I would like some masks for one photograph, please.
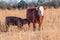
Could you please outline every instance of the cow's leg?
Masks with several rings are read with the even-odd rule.
[[[38,28],[40,28],[43,21],[43,16],[40,16],[39,21],[41,22],[39,23],[40,27]],[[42,29],[43,31],[43,28]],[[39,30],[40,30],[41,29],[39,29]]]
[[[40,31],[40,26],[41,28],[40,23],[41,22],[38,22],[39,26],[38,30]]]
[[[36,27],[34,22],[33,25],[33,31],[35,31]]]

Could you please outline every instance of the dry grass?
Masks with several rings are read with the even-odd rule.
[[[37,28],[35,32],[32,31],[32,23],[30,29],[31,30],[28,30],[28,25],[27,24],[23,26],[23,29],[22,30],[18,30],[15,25],[15,27],[10,26],[12,27],[9,28],[9,32],[4,33],[6,32],[1,32],[0,35],[0,40],[60,40],[60,8],[56,9],[52,9],[54,8],[51,9],[47,9],[44,14],[44,19],[43,23],[41,27],[41,30],[39,31],[38,32]],[[14,10],[10,10],[4,9],[6,10],[0,10],[0,20],[1,22],[5,22],[5,17],[8,16],[15,16],[23,18],[26,18],[26,9],[22,10],[17,10],[19,9]],[[36,26],[38,26],[37,23]],[[42,29],[43,26],[43,31]],[[26,30],[27,28],[27,31],[24,30]]]

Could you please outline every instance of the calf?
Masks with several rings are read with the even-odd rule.
[[[8,27],[11,25],[15,25],[19,27],[17,28],[22,28],[23,25],[28,23],[29,26],[30,21],[29,23],[28,19],[25,18],[25,19],[20,18],[12,16],[8,16],[9,17],[6,17],[5,23],[8,31]]]
[[[21,18],[16,17],[12,16],[7,16],[9,17],[6,17],[5,23],[7,27],[7,30],[10,25],[14,25],[18,26],[19,29],[19,27],[22,28],[21,26],[23,26],[23,19]]]

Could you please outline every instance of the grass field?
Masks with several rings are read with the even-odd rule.
[[[52,8],[51,9],[47,9],[44,13],[44,19],[42,24],[41,27],[40,31],[38,31],[38,24],[36,24],[37,27],[35,32],[33,31],[31,30],[33,30],[32,28],[32,24],[31,22],[31,26],[29,30],[28,29],[28,25],[26,24],[24,25],[22,30],[18,30],[16,26],[12,26],[9,28],[9,32],[0,32],[0,40],[60,40],[60,8],[56,9]],[[13,10],[14,9],[10,10],[6,10],[8,9],[2,10],[0,8],[0,20],[3,24],[5,21],[5,17],[8,16],[14,16],[19,17],[24,19],[25,17],[26,19],[26,9],[22,10],[17,10],[19,9]],[[42,29],[43,27],[43,31]]]

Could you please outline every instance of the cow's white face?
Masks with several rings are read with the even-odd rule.
[[[39,15],[43,16],[44,9],[43,6],[40,6],[39,9],[38,14],[39,12]]]

